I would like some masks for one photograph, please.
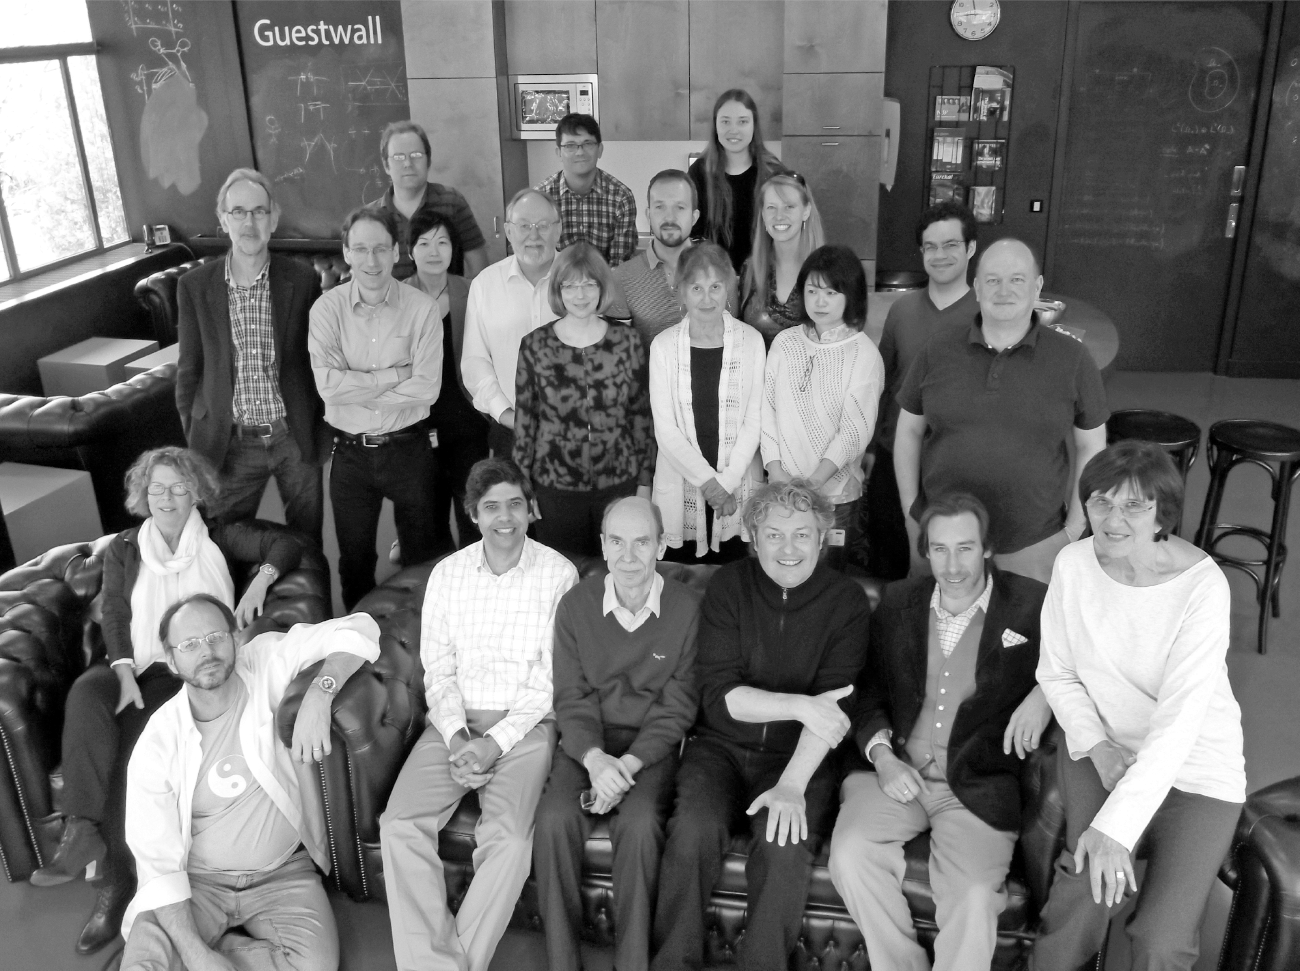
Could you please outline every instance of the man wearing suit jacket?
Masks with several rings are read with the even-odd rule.
[[[919,545],[934,574],[891,584],[871,618],[869,651],[853,719],[853,748],[830,852],[831,879],[864,936],[871,966],[906,971],[928,971],[930,965],[917,937],[902,887],[905,870],[903,844],[922,832],[930,831],[930,876],[939,931],[934,947],[936,971],[988,971],[995,947],[997,920],[1006,903],[1005,881],[1021,824],[1020,773],[1024,755],[1035,748],[1052,715],[1035,680],[1039,648],[1039,617],[1047,587],[1041,582],[995,569],[987,546],[988,514],[978,499],[964,493],[931,501],[921,519]]]
[[[324,510],[321,466],[329,454],[330,438],[323,422],[323,406],[312,375],[307,346],[308,312],[321,291],[316,271],[301,262],[270,254],[267,247],[280,215],[269,180],[255,169],[234,169],[218,192],[217,209],[221,226],[232,238],[231,250],[225,260],[210,262],[180,277],[178,288],[179,361],[176,392],[178,410],[190,447],[211,461],[219,471],[222,492],[218,517],[223,522],[254,517],[268,480],[273,474],[285,506],[286,524],[320,543]]]

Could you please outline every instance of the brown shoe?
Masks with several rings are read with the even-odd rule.
[[[97,823],[81,817],[69,816],[66,821],[60,842],[53,857],[47,865],[32,873],[29,881],[33,886],[46,887],[60,885],[75,879],[84,872],[88,880],[94,879],[103,865],[107,850],[106,845],[100,835]]]
[[[95,906],[79,937],[76,947],[77,953],[85,955],[91,954],[119,939],[124,912],[134,893],[134,879],[110,879],[99,891]]]

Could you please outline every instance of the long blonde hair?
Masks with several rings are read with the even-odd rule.
[[[798,244],[798,261],[800,265],[812,251],[825,244],[825,236],[817,207],[811,191],[801,177],[793,174],[776,174],[762,184],[757,197],[759,210],[756,214],[752,248],[742,285],[742,309],[757,295],[765,300],[768,275],[774,262],[774,245],[762,218],[762,210],[767,190],[772,189],[787,202],[786,190],[791,190],[798,194],[802,204],[810,207],[809,218],[802,223]]]

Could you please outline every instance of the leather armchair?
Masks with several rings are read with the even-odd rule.
[[[85,470],[90,473],[103,529],[114,532],[133,526],[135,519],[124,509],[124,475],[138,454],[153,447],[186,444],[175,406],[176,366],[168,363],[109,388],[77,397],[0,394],[0,460]]]
[[[107,535],[91,542],[60,546],[0,577],[0,740],[5,758],[0,763],[0,862],[9,881],[23,880],[48,860],[58,842],[59,827],[49,819],[58,810],[60,743],[68,687],[87,666],[103,656],[97,611],[104,552],[114,536]],[[280,578],[268,591],[263,616],[257,623],[270,628],[318,622],[331,616],[328,565],[319,549],[307,549],[298,569]],[[256,572],[257,563],[230,565],[237,590],[242,591]],[[279,524],[257,523],[266,530],[285,530]]]

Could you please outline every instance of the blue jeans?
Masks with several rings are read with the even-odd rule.
[[[285,508],[285,524],[321,545],[324,507],[322,468],[303,460],[297,443],[286,427],[282,426],[266,438],[233,434],[219,474],[222,489],[221,506],[217,519],[223,523],[255,518],[268,480],[274,475]]]

